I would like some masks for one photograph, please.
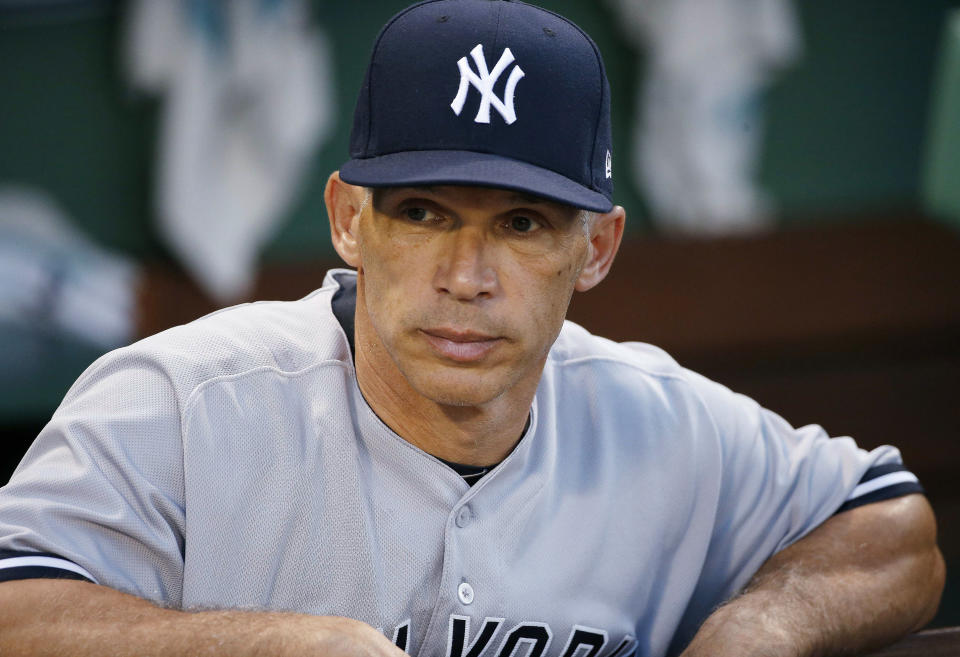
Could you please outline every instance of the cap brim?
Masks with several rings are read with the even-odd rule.
[[[524,162],[496,155],[469,151],[445,150],[399,152],[375,157],[349,160],[340,169],[340,178],[350,184],[372,187],[438,185],[457,185],[491,187],[520,191],[594,212],[609,212],[614,204],[603,194],[583,186],[555,172]]]

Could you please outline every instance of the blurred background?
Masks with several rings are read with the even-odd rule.
[[[933,626],[960,625],[960,391],[960,16],[947,0],[541,0],[540,4],[570,17],[594,37],[605,57],[613,93],[615,196],[628,211],[628,235],[612,274],[597,290],[575,297],[570,318],[612,339],[649,341],[667,349],[682,363],[753,397],[797,425],[820,423],[833,435],[853,435],[863,447],[894,443],[925,486],[938,514],[948,573],[947,593]],[[5,480],[75,378],[103,352],[232,303],[261,298],[296,299],[319,285],[326,268],[339,265],[330,243],[322,195],[324,179],[346,159],[353,104],[376,32],[406,2],[302,0],[0,0],[0,370],[0,479]]]

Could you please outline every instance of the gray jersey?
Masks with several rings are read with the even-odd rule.
[[[301,301],[252,303],[219,312],[105,355],[81,375],[0,496],[0,579],[46,576],[80,577],[176,607],[281,609],[353,617],[379,628],[411,654],[432,657],[611,657],[663,655],[681,648],[713,607],[739,589],[771,554],[794,542],[843,507],[920,490],[893,447],[862,451],[848,438],[830,438],[817,425],[797,429],[750,400],[683,368],[654,346],[611,343],[567,322],[549,355],[523,438],[506,459],[472,487],[446,465],[394,434],[372,411],[358,390],[348,338],[331,310],[331,300],[348,271],[329,273],[324,287]]]

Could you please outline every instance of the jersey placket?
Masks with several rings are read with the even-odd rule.
[[[511,506],[517,503],[517,485],[523,477],[536,430],[536,415],[535,408],[525,436],[506,459],[468,490],[451,509],[445,525],[443,563],[435,606],[423,639],[423,645],[446,646],[446,654],[423,653],[419,657],[495,657],[503,639],[504,619],[499,617],[504,608],[502,578],[504,570],[498,518],[510,513]],[[496,513],[491,522],[484,522],[494,509]]]

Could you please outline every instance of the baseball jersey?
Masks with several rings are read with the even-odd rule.
[[[348,336],[331,306],[355,289],[355,274],[334,269],[321,288],[300,301],[250,303],[218,312],[104,355],[77,380],[0,495],[0,578],[79,577],[180,609],[227,608],[287,610],[352,617],[377,627],[408,653],[425,657],[593,657],[660,656],[679,652],[711,609],[741,588],[765,560],[843,508],[921,490],[892,446],[864,452],[849,438],[831,438],[817,425],[797,429],[756,403],[678,365],[661,350],[641,343],[613,343],[567,321],[550,352],[523,437],[507,457],[472,486],[447,465],[393,433],[368,406],[358,388]]]

